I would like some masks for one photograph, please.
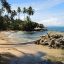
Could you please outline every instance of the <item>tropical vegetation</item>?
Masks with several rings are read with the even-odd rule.
[[[33,28],[40,27],[38,28],[43,28],[45,26],[43,24],[39,24],[35,22],[34,23],[31,19],[31,16],[34,15],[34,9],[30,6],[27,8],[25,7],[21,10],[20,6],[19,8],[18,6],[17,10],[13,10],[11,9],[11,5],[6,1],[8,0],[0,0],[2,6],[0,10],[0,30],[18,30],[29,31],[33,31],[35,29]],[[23,14],[24,14],[24,20],[22,20],[20,15]],[[19,17],[15,19],[15,16],[17,16]],[[6,12],[5,14],[3,13]]]

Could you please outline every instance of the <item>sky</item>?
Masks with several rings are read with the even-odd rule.
[[[16,10],[18,6],[22,8],[21,9],[24,7],[27,7],[32,6],[35,11],[34,15],[30,17],[32,18],[31,19],[35,22],[41,23],[45,25],[46,26],[64,26],[64,0],[7,0],[11,6],[11,8]],[[21,19],[25,18],[23,17],[25,16],[21,15]]]

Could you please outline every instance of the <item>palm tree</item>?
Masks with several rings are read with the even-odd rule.
[[[2,13],[1,9],[0,8],[0,18]]]
[[[1,1],[3,8],[5,8],[9,14],[10,12],[11,14],[11,7],[9,3],[5,0],[1,0]]]
[[[21,8],[19,6],[17,10],[18,14],[18,19],[20,19]]]
[[[3,10],[4,12],[3,6],[0,10],[0,16],[2,16]]]
[[[13,20],[13,17],[18,14],[16,12],[14,9],[12,12],[11,10],[11,20]]]
[[[27,11],[27,10],[24,6],[23,10],[24,16],[24,21],[25,19],[25,15]]]
[[[29,16],[30,19],[30,16],[34,14],[34,9],[32,9],[31,5],[27,10],[27,13]]]

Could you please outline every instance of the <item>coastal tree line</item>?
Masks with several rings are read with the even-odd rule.
[[[30,6],[27,8],[25,7],[21,10],[20,6],[19,8],[18,6],[17,10],[12,10],[10,4],[6,1],[8,0],[0,0],[2,6],[0,10],[0,30],[18,30],[29,31],[33,31],[35,29],[33,28],[40,27],[38,28],[43,28],[45,26],[43,24],[39,24],[35,22],[32,21],[30,17],[32,16],[30,15],[34,15],[34,9]],[[24,15],[24,20],[19,19],[21,18],[20,14],[21,15],[22,12]],[[15,16],[18,16],[17,20],[16,18],[15,20]],[[5,12],[7,13],[4,13]]]

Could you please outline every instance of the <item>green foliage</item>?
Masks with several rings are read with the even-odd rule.
[[[0,30],[2,30],[4,28],[3,17],[0,16]]]
[[[2,6],[2,7],[6,9],[8,13],[11,13],[11,7],[9,3],[8,4],[7,0],[1,0]]]
[[[21,28],[23,31],[32,31],[34,29],[33,22],[29,21],[31,22],[27,21],[24,21]]]
[[[18,7],[17,12],[20,13],[21,11],[20,7]]]
[[[25,21],[25,14],[27,13],[27,9],[24,7],[23,9],[24,19]]]
[[[6,15],[3,19],[3,17],[0,17],[0,30],[7,30],[9,27],[10,22],[8,21],[9,19]]]
[[[26,20],[22,22],[22,25],[21,30],[26,31],[33,31],[34,29],[35,28],[36,28],[38,23],[32,22],[30,18],[27,16]]]
[[[34,14],[34,11],[31,6],[27,9],[27,15],[28,13],[29,17]]]
[[[19,6],[17,9],[18,17],[19,20],[20,18],[21,8]]]
[[[26,14],[27,10],[24,6],[23,11],[24,14],[25,12]]]
[[[11,11],[11,20],[13,20],[13,18],[16,14],[17,15],[15,10]]]
[[[16,21],[15,19],[11,25],[13,26],[12,29],[13,30],[21,30],[21,26],[23,21],[18,19],[16,19]]]
[[[0,10],[0,15],[1,17],[4,10],[2,7]]]
[[[44,25],[43,24],[39,24],[39,26],[37,27],[44,28]]]
[[[23,8],[23,11],[22,11],[24,15],[24,21],[23,20],[20,20],[21,8],[20,7],[17,8],[17,13],[16,10],[11,10],[11,7],[10,4],[7,2],[7,0],[0,0],[2,4],[2,8],[0,9],[0,30],[23,30],[23,31],[33,31],[35,27],[36,28],[37,27],[43,28],[44,27],[43,24],[38,24],[39,23],[33,22],[31,19],[30,16],[34,14],[34,9],[31,6],[27,8],[25,7]],[[3,14],[3,11],[5,12],[5,8],[6,9],[8,14],[7,15],[5,15],[4,16],[2,15]],[[15,19],[15,16],[18,15],[18,19]],[[25,20],[25,14],[27,15]],[[4,9],[4,10],[3,10]]]

